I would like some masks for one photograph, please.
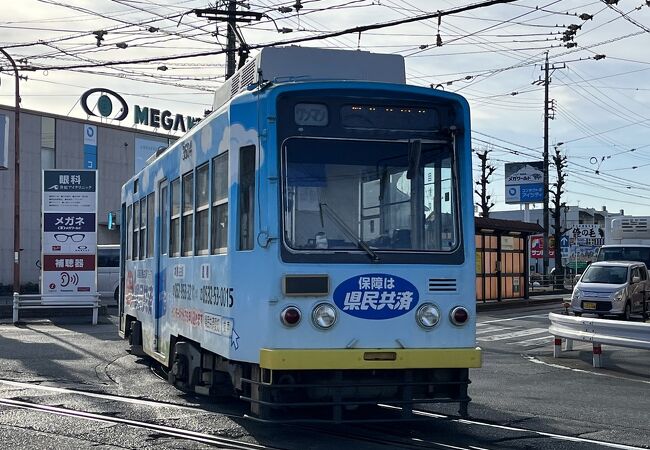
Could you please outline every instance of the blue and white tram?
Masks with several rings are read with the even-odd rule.
[[[362,60],[368,79],[395,72],[395,58],[356,52],[327,53],[328,67],[336,66],[338,55],[347,54],[337,70],[355,82],[266,76],[303,63],[303,72],[316,70],[307,58],[295,58],[291,52],[311,52],[305,49],[289,48],[264,52],[234,76],[226,87],[235,94],[178,141],[156,157],[122,188],[120,332],[137,351],[142,351],[168,368],[170,381],[182,389],[212,395],[234,394],[251,403],[251,413],[263,420],[319,419],[344,422],[366,405],[391,404],[401,408],[404,419],[410,417],[414,403],[459,403],[460,414],[467,414],[469,369],[481,366],[481,350],[475,347],[475,260],[469,111],[467,102],[459,95],[404,84],[359,80],[353,61]],[[246,76],[259,79],[247,86],[235,87]],[[268,61],[288,55],[287,63]],[[404,69],[400,58],[397,72]]]

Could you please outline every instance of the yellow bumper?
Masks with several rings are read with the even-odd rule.
[[[482,350],[478,348],[440,349],[275,349],[260,349],[260,367],[265,369],[278,370],[310,370],[349,369],[419,369],[442,368],[480,368],[482,363]]]

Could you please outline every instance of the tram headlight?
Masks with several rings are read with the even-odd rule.
[[[283,324],[288,327],[292,327],[297,325],[301,319],[301,312],[297,307],[293,306],[288,306],[281,311],[280,317]]]
[[[327,329],[334,325],[337,319],[337,313],[335,308],[331,304],[327,303],[320,303],[315,306],[312,312],[312,320],[314,324],[317,328],[323,329]]]
[[[438,308],[434,305],[430,303],[424,303],[417,309],[416,316],[417,321],[420,326],[426,329],[430,329],[436,326],[440,319],[440,312]]]

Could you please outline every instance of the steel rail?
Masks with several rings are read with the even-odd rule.
[[[17,408],[82,419],[124,425],[132,427],[154,431],[169,436],[209,444],[222,446],[221,448],[241,450],[282,450],[277,447],[273,447],[231,439],[194,431],[154,424],[146,422],[124,419],[101,414],[81,411],[66,408],[37,404],[20,400],[6,399],[0,399],[0,405]]]

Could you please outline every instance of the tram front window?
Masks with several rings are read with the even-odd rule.
[[[290,138],[284,144],[284,173],[283,206],[285,244],[293,250],[318,251],[365,251],[374,259],[378,258],[376,251],[427,251],[446,252],[454,250],[458,243],[457,199],[453,166],[453,157],[450,145],[423,141],[370,141],[306,138]]]

